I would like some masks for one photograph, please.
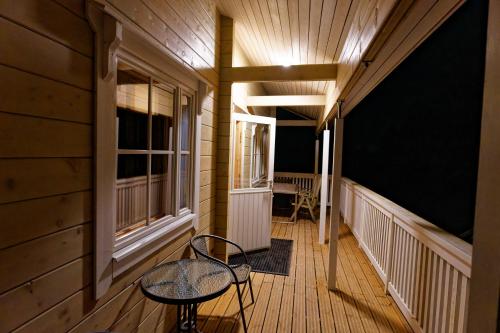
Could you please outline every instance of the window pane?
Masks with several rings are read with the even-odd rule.
[[[136,72],[123,64],[119,64],[118,67],[116,98],[117,96],[117,111],[116,115],[118,119],[117,125],[118,127],[118,149],[147,149],[148,102],[149,79]]]
[[[192,100],[190,97],[183,95],[182,98],[181,131],[181,149],[185,151],[190,151],[190,132],[191,118]]]
[[[190,193],[189,189],[190,179],[190,155],[186,154],[181,155],[180,179],[180,208],[184,208],[189,206],[189,197]]]
[[[166,86],[155,82],[152,89],[152,150],[173,150],[172,144],[173,132],[174,106],[173,90]]]
[[[116,217],[117,221],[116,226],[116,232],[118,236],[140,227],[146,225],[147,211],[147,155],[118,155],[118,171],[117,169],[118,178],[116,188]]]
[[[237,189],[261,187],[267,187],[267,168],[266,164],[268,159],[268,143],[266,139],[269,125],[259,124],[242,121],[236,121],[234,141],[233,181],[233,188]]]
[[[171,196],[172,192],[172,183],[171,178],[172,172],[171,168],[172,164],[172,155],[155,155],[152,155],[151,173],[152,171],[151,180],[151,221],[153,221],[172,214]]]

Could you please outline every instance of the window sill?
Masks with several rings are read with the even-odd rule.
[[[172,241],[176,238],[193,228],[196,214],[189,214],[182,217],[176,221],[163,227],[127,246],[113,253],[113,279],[151,254]]]

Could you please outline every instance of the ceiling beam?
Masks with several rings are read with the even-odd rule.
[[[315,81],[336,80],[337,74],[337,64],[306,64],[308,65],[277,66],[259,66],[239,67],[221,68],[221,76],[225,78],[225,80],[235,82],[262,82],[285,81]]]
[[[246,102],[247,106],[321,106],[325,105],[326,100],[325,95],[276,95],[272,96],[246,96]]]
[[[277,120],[276,122],[276,126],[298,127],[309,127],[307,126],[316,127],[317,125],[317,121],[315,120]]]

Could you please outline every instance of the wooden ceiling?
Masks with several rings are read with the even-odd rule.
[[[237,42],[241,45],[252,65],[273,65],[316,64],[330,63],[338,61],[341,52],[358,5],[359,0],[217,0],[217,5],[222,14],[233,18],[235,23],[235,34]],[[308,81],[306,82],[293,82],[265,83],[265,88],[269,94],[275,95],[312,94],[326,94],[327,81]],[[293,108],[297,111],[313,119],[317,119],[323,109],[315,106]]]

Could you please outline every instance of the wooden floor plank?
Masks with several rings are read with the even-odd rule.
[[[305,223],[299,223],[299,235],[297,243],[297,256],[295,276],[295,286],[292,331],[295,332],[306,332],[306,322],[305,287],[305,239]]]
[[[282,298],[283,294],[284,278],[285,277],[276,275],[274,279],[268,306],[266,313],[266,317],[264,322],[262,332],[277,332],[277,327],[278,321],[275,319],[279,317],[280,313]]]
[[[297,223],[276,223],[286,218],[273,217],[272,238],[293,239],[293,245],[290,263],[290,271],[288,276],[283,276],[259,273],[252,273],[254,292],[256,302],[251,304],[248,287],[243,294],[244,310],[250,332],[284,332],[288,333],[301,332],[334,332],[338,333],[353,332],[411,332],[411,329],[392,298],[384,292],[383,284],[369,260],[359,247],[357,241],[345,225],[341,224],[339,242],[339,257],[337,270],[338,282],[336,291],[329,291],[327,287],[328,255],[328,245],[319,245],[318,240],[318,226],[309,220],[299,219]],[[239,305],[234,285],[225,295],[200,305],[199,310],[198,328],[205,332],[215,332],[230,333],[243,332],[240,318]]]
[[[305,226],[305,252],[306,272],[305,276],[306,296],[306,328],[307,332],[315,333],[321,331],[320,324],[320,315],[318,305],[318,295],[317,284],[314,261],[313,246],[313,238],[311,230],[311,223],[307,223]]]
[[[249,327],[252,317],[257,301],[261,296],[260,291],[261,293],[261,288],[263,284],[263,281],[265,274],[255,273],[252,282],[255,299],[255,303],[247,305],[250,302],[245,302],[244,312],[247,324],[248,328]],[[244,332],[244,329],[242,325],[239,311],[235,318],[235,324],[232,330],[233,333],[240,332]]]

